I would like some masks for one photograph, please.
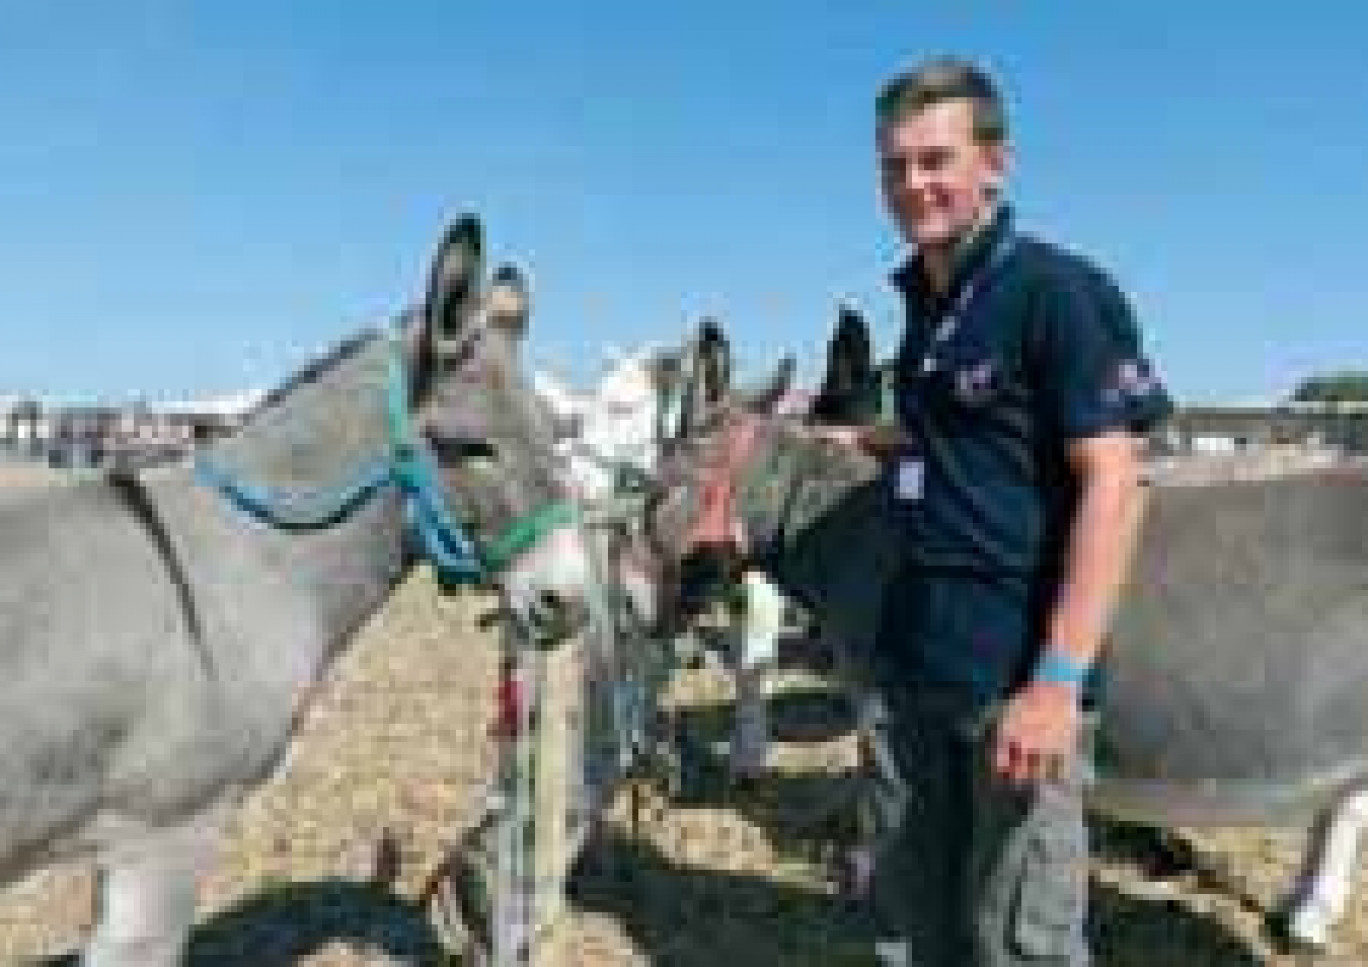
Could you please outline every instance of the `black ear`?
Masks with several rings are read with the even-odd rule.
[[[710,316],[700,321],[698,341],[698,357],[699,371],[703,381],[703,397],[708,405],[720,405],[725,401],[731,389],[732,367],[731,347],[718,321]]]
[[[859,311],[847,305],[839,307],[836,327],[827,348],[827,365],[820,390],[810,410],[810,419],[820,423],[845,423],[862,421],[875,380],[872,342],[867,322]]]
[[[459,338],[478,301],[479,284],[484,270],[485,245],[483,228],[478,216],[466,213],[453,221],[446,229],[438,245],[430,270],[424,313],[428,336],[440,347],[442,341]]]
[[[830,353],[833,357],[840,355],[846,363],[861,372],[867,372],[872,366],[872,343],[867,322],[862,314],[857,310],[848,306],[843,306],[839,309],[837,327],[830,346]]]

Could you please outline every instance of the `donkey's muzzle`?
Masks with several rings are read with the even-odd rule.
[[[708,544],[697,547],[680,562],[677,605],[683,617],[692,619],[705,611],[710,603],[723,597],[739,578],[742,568],[741,558],[734,545],[728,544]]]

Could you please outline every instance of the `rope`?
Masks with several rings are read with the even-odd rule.
[[[452,517],[438,483],[437,470],[430,450],[415,440],[407,408],[407,383],[398,336],[391,333],[386,396],[386,416],[391,446],[389,455],[379,458],[345,485],[308,490],[291,490],[255,485],[239,480],[201,454],[194,463],[195,481],[222,495],[230,504],[259,522],[289,532],[321,530],[340,524],[390,486],[397,487],[403,496],[406,523],[425,559],[430,561],[443,583],[476,583],[544,536],[545,529],[524,523],[511,540],[495,567],[487,567],[461,522]]]
[[[205,457],[201,456],[195,460],[194,475],[197,482],[219,493],[238,509],[261,522],[285,531],[305,531],[326,529],[344,521],[391,483],[391,468],[389,459],[378,460],[349,483],[338,487],[309,490],[289,490],[249,484],[237,479]]]

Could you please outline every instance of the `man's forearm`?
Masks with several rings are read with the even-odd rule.
[[[1081,664],[1090,665],[1096,660],[1128,573],[1143,512],[1145,491],[1139,480],[1139,460],[1133,457],[1091,469],[1083,478],[1081,495],[1071,529],[1064,577],[1048,623],[1047,648]]]

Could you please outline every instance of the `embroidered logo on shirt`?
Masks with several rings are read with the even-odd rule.
[[[968,405],[979,405],[990,398],[997,382],[997,370],[994,360],[990,358],[957,371],[955,375],[955,392],[958,399]]]
[[[1117,403],[1150,395],[1158,389],[1159,383],[1147,362],[1137,358],[1123,360],[1117,364],[1104,392],[1107,402]]]

